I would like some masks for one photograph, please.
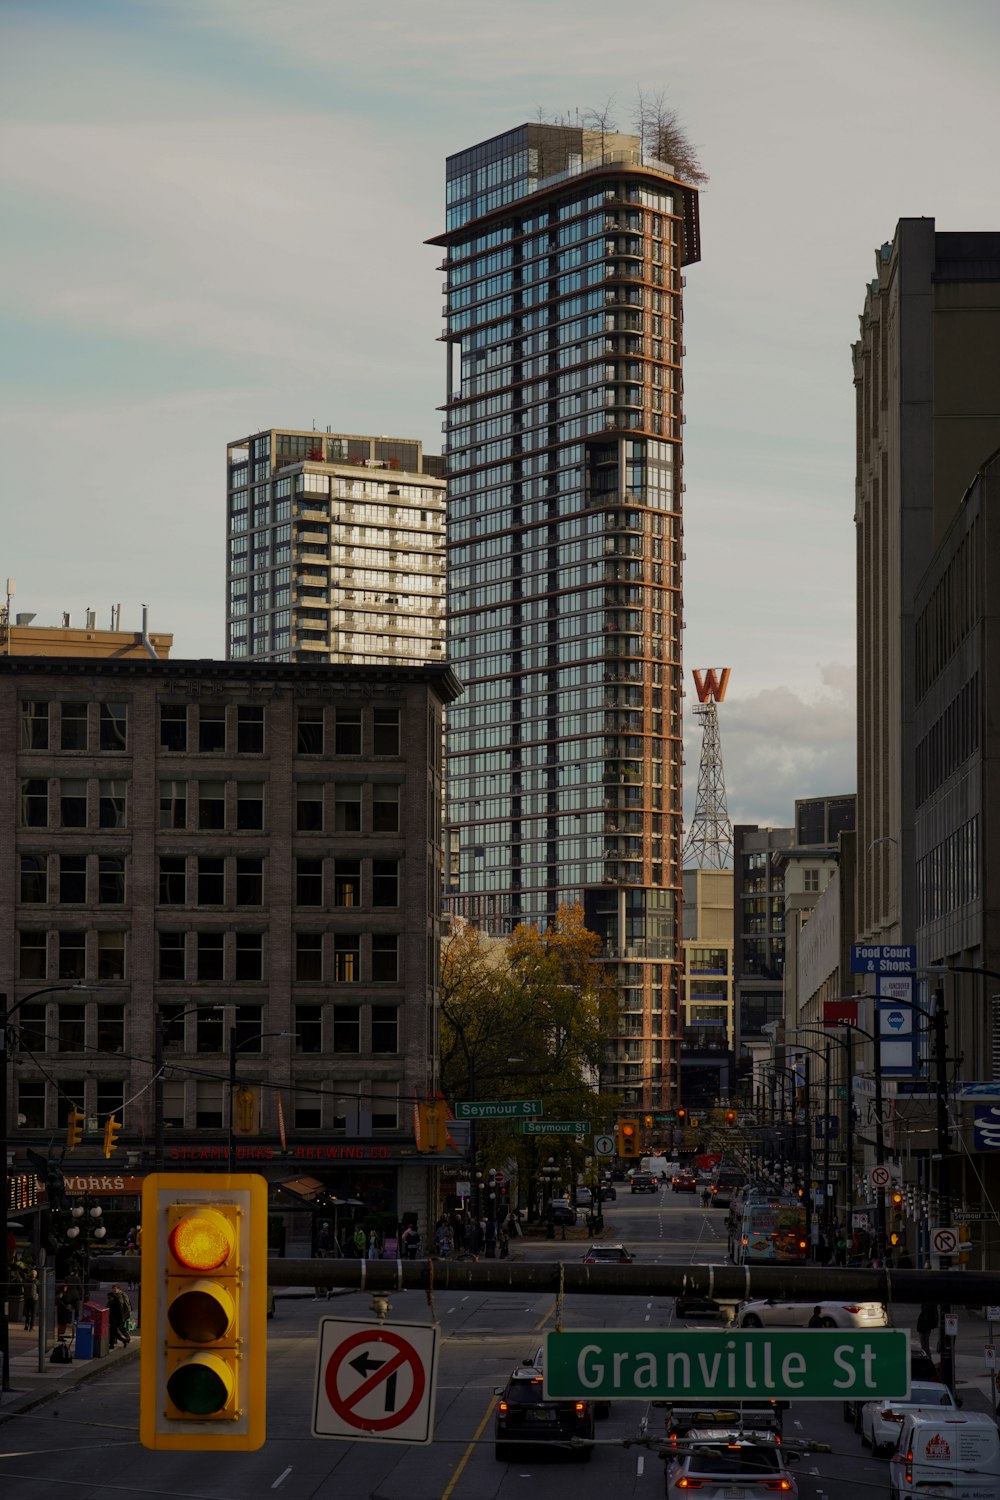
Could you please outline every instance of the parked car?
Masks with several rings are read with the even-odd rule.
[[[695,1489],[700,1490],[699,1500],[726,1500],[738,1496],[742,1500],[764,1500],[776,1491],[782,1492],[792,1500],[797,1500],[798,1486],[787,1464],[797,1456],[781,1448],[772,1434],[754,1431],[736,1435],[710,1428],[689,1430],[685,1442],[694,1445],[667,1462],[665,1491],[670,1500],[688,1500],[688,1491]]]
[[[565,1199],[553,1199],[550,1205],[549,1216],[554,1224],[576,1225],[577,1220],[576,1208]]]
[[[505,1385],[494,1392],[498,1397],[494,1423],[495,1457],[501,1460],[513,1458],[519,1448],[540,1443],[546,1443],[576,1452],[581,1461],[589,1461],[593,1451],[590,1445],[595,1435],[595,1411],[593,1403],[583,1400],[547,1400],[544,1395],[542,1371],[537,1359],[520,1365],[512,1372]],[[578,1439],[588,1440],[585,1445],[575,1444]]]
[[[655,1193],[659,1190],[660,1184],[658,1178],[647,1172],[636,1172],[631,1176],[630,1187],[631,1193],[642,1192],[646,1191]]]
[[[864,1403],[861,1412],[861,1425],[862,1445],[871,1447],[874,1455],[895,1451],[904,1419],[912,1409],[957,1408],[957,1403],[949,1388],[943,1382],[911,1382],[910,1398],[885,1398]]]
[[[737,1310],[736,1323],[741,1328],[757,1328],[768,1326],[807,1327],[816,1307],[820,1308],[821,1326],[827,1328],[872,1328],[889,1326],[885,1304],[876,1302],[849,1302],[838,1300],[815,1302],[784,1302],[773,1299],[763,1299],[743,1302]]]
[[[940,1382],[940,1366],[920,1348],[910,1349],[910,1371],[911,1385],[915,1382],[927,1382],[936,1383]],[[861,1433],[861,1415],[863,1402],[852,1400],[845,1400],[843,1404],[843,1416],[845,1421],[853,1424],[855,1432]]]
[[[583,1257],[583,1264],[632,1264],[635,1258],[622,1243],[607,1244],[594,1244],[590,1246]]]
[[[696,1179],[694,1175],[690,1173],[682,1172],[672,1177],[672,1190],[674,1193],[681,1192],[689,1192],[694,1193],[696,1189]]]

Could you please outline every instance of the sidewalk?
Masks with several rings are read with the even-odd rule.
[[[117,1348],[103,1357],[87,1359],[74,1358],[71,1364],[52,1364],[48,1357],[54,1342],[53,1338],[46,1339],[44,1369],[40,1372],[38,1368],[38,1329],[26,1332],[19,1320],[9,1324],[10,1370],[10,1391],[0,1392],[0,1423],[68,1391],[85,1381],[96,1377],[118,1363],[137,1356],[140,1337],[135,1333],[129,1346]]]

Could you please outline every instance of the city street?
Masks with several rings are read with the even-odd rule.
[[[493,1452],[494,1390],[555,1324],[553,1298],[484,1293],[438,1295],[433,1311],[442,1333],[434,1441],[430,1446],[317,1439],[310,1432],[315,1377],[317,1324],[321,1318],[368,1319],[370,1298],[351,1292],[320,1303],[305,1295],[283,1297],[268,1331],[268,1437],[263,1449],[249,1455],[146,1452],[138,1443],[138,1360],[123,1359],[98,1376],[0,1426],[0,1492],[17,1500],[50,1500],[61,1493],[84,1500],[119,1500],[132,1496],[220,1497],[277,1495],[290,1500],[326,1495],[353,1500],[470,1500],[528,1494],[589,1500],[617,1496],[654,1497],[663,1493],[664,1469],[655,1441],[663,1434],[663,1410],[644,1402],[616,1402],[608,1419],[597,1424],[598,1448],[590,1465],[544,1451],[526,1460],[499,1462]],[[605,1240],[623,1240],[641,1263],[722,1262],[725,1252],[724,1213],[701,1208],[667,1190],[607,1204]],[[834,1402],[794,1404],[785,1421],[785,1447],[808,1440],[829,1445],[831,1453],[805,1454],[794,1468],[802,1500],[847,1500],[848,1492],[885,1496],[887,1462],[870,1457]],[[578,1297],[565,1300],[564,1328],[676,1328],[672,1304],[636,1298]],[[588,1241],[570,1237],[565,1241],[515,1240],[513,1254],[521,1260],[579,1259]],[[985,1383],[961,1385],[983,1325],[967,1318],[969,1357],[959,1357],[960,1393],[970,1409],[986,1410]],[[425,1294],[410,1292],[394,1295],[388,1321],[425,1323],[432,1317]],[[905,1307],[893,1321],[911,1327],[917,1310]]]

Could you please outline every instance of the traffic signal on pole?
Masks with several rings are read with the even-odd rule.
[[[643,1118],[644,1124],[647,1128],[652,1128],[654,1121],[654,1115],[646,1113]]]
[[[104,1133],[104,1158],[110,1158],[117,1146],[117,1137],[122,1128],[122,1123],[112,1115],[106,1121]]]
[[[619,1120],[619,1154],[624,1158],[636,1158],[640,1155],[639,1140],[639,1121],[633,1118]]]
[[[85,1118],[85,1114],[74,1106],[70,1111],[67,1120],[66,1150],[71,1153],[80,1144]]]
[[[676,1112],[676,1118],[678,1123],[682,1126],[686,1125],[687,1115],[687,1111],[683,1108],[678,1108]]]
[[[267,1184],[254,1174],[158,1173],[145,1178],[142,1200],[143,1245],[141,1298],[140,1439],[145,1448],[185,1450],[255,1450],[264,1444],[266,1428],[265,1389],[267,1289]]]
[[[418,1101],[417,1111],[418,1119],[417,1140],[418,1148],[421,1152],[436,1153],[444,1150],[446,1145],[446,1106],[444,1100],[438,1099]]]
[[[726,1123],[731,1125],[736,1123],[736,1112],[733,1110],[727,1110],[725,1116]]]

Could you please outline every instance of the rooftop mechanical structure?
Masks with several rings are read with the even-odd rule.
[[[721,669],[694,669],[693,674],[698,701],[692,712],[702,721],[702,746],[694,817],[682,850],[682,865],[687,868],[726,868],[731,864],[733,845],[733,830],[728,814],[717,707],[724,699],[730,675],[729,667]]]

